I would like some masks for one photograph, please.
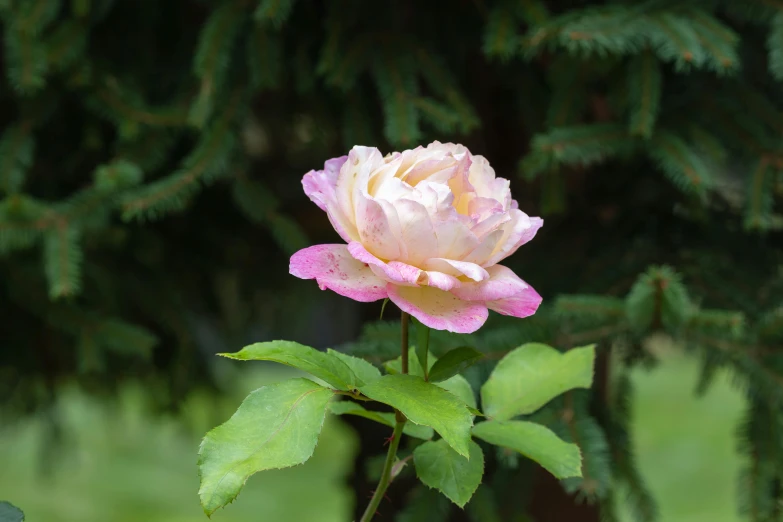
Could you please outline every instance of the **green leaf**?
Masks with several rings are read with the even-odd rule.
[[[410,351],[409,354],[409,374],[419,376],[423,378],[423,370],[416,355]],[[401,356],[399,356],[394,359],[387,361],[383,363],[384,368],[388,374],[401,374]],[[430,353],[428,356],[428,364],[434,364],[436,358]]]
[[[355,375],[355,382],[357,386],[362,386],[381,378],[381,371],[369,362],[361,358],[349,355],[329,348],[326,353],[341,360]]]
[[[469,410],[476,408],[477,404],[475,395],[471,386],[467,379],[460,375],[456,375],[446,380],[433,384],[446,390],[453,394],[463,401],[468,406]]]
[[[259,471],[294,466],[307,461],[312,455],[325,418],[327,405],[334,392],[305,378],[296,378],[260,388],[248,395],[234,415],[225,423],[207,433],[199,451],[199,469],[201,480],[199,494],[204,511],[209,515],[234,500],[250,475]]]
[[[394,413],[380,412],[367,410],[360,405],[351,401],[339,401],[330,403],[330,409],[333,414],[340,415],[353,415],[365,418],[386,425],[390,427],[394,427],[396,422]],[[412,437],[427,440],[433,438],[433,429],[427,426],[421,426],[407,421],[402,432]]]
[[[436,361],[430,370],[429,377],[429,382],[437,382],[446,380],[460,373],[474,364],[483,357],[483,354],[470,347],[460,347],[449,351]]]
[[[24,513],[20,509],[13,505],[8,502],[2,501],[4,502],[0,502],[0,522],[23,522],[25,519]]]
[[[431,427],[445,439],[457,452],[465,457],[469,457],[470,428],[472,424],[472,417],[465,404],[451,393],[416,376],[399,374],[400,375],[387,375],[372,383],[360,388],[361,393],[372,399],[390,405],[403,413],[411,422]]]
[[[484,459],[482,449],[474,442],[470,441],[470,458],[468,459],[455,452],[444,440],[440,440],[427,442],[417,447],[413,453],[414,461],[418,478],[428,487],[437,489],[461,508],[469,501],[481,482],[484,469]]]
[[[481,389],[482,409],[487,416],[496,420],[507,420],[515,416],[532,413],[558,395],[573,388],[589,388],[592,383],[593,374],[594,346],[575,348],[563,353],[549,346],[538,343],[528,343],[508,353],[497,365]]]
[[[468,407],[475,408],[477,405],[474,393],[470,383],[462,376],[456,375],[441,382],[432,383],[452,393],[464,401]],[[409,374],[423,377],[424,373],[417,357],[411,352],[409,352]],[[401,374],[401,356],[384,363],[384,367],[389,374]],[[438,361],[438,360],[430,351],[428,357],[428,361],[431,370]]]
[[[473,435],[489,443],[517,451],[538,463],[559,479],[570,477],[581,477],[581,457],[579,448],[576,444],[566,443],[545,426],[527,421],[487,421],[477,424],[473,429]]]
[[[238,360],[263,360],[272,361],[291,366],[307,372],[341,390],[347,391],[356,388],[356,377],[349,367],[339,358],[331,354],[321,352],[313,348],[289,341],[271,341],[252,344],[233,354],[220,353],[221,356]]]

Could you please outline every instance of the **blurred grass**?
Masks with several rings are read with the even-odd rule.
[[[24,510],[29,522],[202,522],[207,520],[198,503],[197,451],[200,437],[210,428],[230,416],[244,394],[217,402],[209,394],[189,397],[184,413],[176,419],[151,414],[147,405],[150,392],[134,386],[123,389],[119,403],[101,402],[73,389],[63,389],[53,413],[57,417],[62,437],[58,445],[46,437],[53,420],[40,416],[2,427],[0,436],[0,498],[7,499]],[[303,466],[266,472],[252,476],[235,503],[212,515],[216,522],[274,521],[281,522],[344,522],[351,519],[354,500],[345,478],[351,469],[356,447],[356,435],[336,418],[330,418],[326,424],[313,458]],[[238,386],[245,392],[291,375],[289,371],[256,374],[250,380],[255,386]]]
[[[635,388],[633,433],[638,463],[642,475],[658,503],[660,515],[659,522],[739,522],[736,484],[741,461],[736,449],[736,431],[745,403],[742,394],[730,384],[728,376],[720,372],[704,396],[698,397],[693,393],[699,376],[699,361],[665,344],[657,344],[656,349],[661,355],[661,365],[650,371],[639,369],[633,371],[632,378]],[[632,522],[633,518],[623,508],[621,521]]]

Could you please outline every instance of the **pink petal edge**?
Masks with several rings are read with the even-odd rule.
[[[487,307],[500,314],[520,318],[525,318],[535,314],[542,301],[542,297],[530,286],[526,290],[512,297],[503,299],[490,301],[486,302]]]
[[[472,301],[491,301],[508,298],[512,297],[530,288],[528,284],[517,276],[511,269],[501,265],[495,265],[486,269],[489,275],[489,279],[479,282],[471,282],[462,284],[459,288],[452,289],[452,293],[460,299]]]
[[[389,299],[403,311],[413,316],[426,326],[439,330],[446,330],[456,333],[472,333],[478,330],[485,322],[488,316],[488,309],[483,302],[462,301],[450,293],[431,287],[414,287],[400,286],[389,283],[387,289]]]
[[[289,272],[293,275],[302,279],[316,279],[322,291],[328,288],[336,293],[360,302],[373,302],[387,297],[386,282],[379,278],[363,263],[353,258],[349,252],[346,245],[336,244],[314,245],[296,252],[290,259]]]
[[[361,243],[353,241],[348,244],[347,248],[351,256],[358,261],[367,264],[378,277],[384,279],[389,282],[393,282],[399,284],[415,286],[422,274],[421,270],[415,267],[400,262],[394,261],[387,263],[378,258],[367,250]]]
[[[379,277],[391,283],[403,286],[431,286],[446,291],[459,287],[461,283],[456,277],[436,271],[424,271],[418,268],[399,261],[391,261],[387,263],[378,258],[371,253],[359,242],[350,242],[347,249],[355,259],[369,265],[371,270]]]

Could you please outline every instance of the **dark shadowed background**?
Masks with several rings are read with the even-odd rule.
[[[509,178],[521,210],[544,218],[545,226],[507,263],[545,297],[541,311],[526,321],[493,317],[479,333],[465,337],[434,335],[434,353],[468,342],[488,356],[467,375],[476,391],[501,354],[528,341],[545,341],[562,349],[597,342],[600,355],[595,389],[560,398],[535,415],[582,448],[584,478],[559,483],[527,461],[504,453],[488,454],[485,483],[464,512],[419,485],[410,469],[393,484],[380,521],[736,521],[775,521],[783,517],[783,363],[783,272],[779,206],[783,185],[783,6],[772,0],[617,1],[457,0],[452,2],[331,0],[0,0],[3,40],[0,118],[0,497],[26,510],[30,521],[203,521],[197,498],[196,452],[199,436],[228,417],[248,391],[289,374],[278,367],[223,362],[213,355],[257,341],[286,338],[321,348],[337,347],[379,363],[397,350],[396,308],[379,324],[380,304],[358,304],[288,275],[289,255],[310,244],[340,241],[325,216],[301,191],[301,176],[357,144],[379,147],[385,153],[438,141],[456,141],[487,157],[499,176]],[[214,517],[218,520],[345,521],[366,504],[388,430],[365,421],[334,418],[327,427],[312,463],[254,477],[236,503]]]

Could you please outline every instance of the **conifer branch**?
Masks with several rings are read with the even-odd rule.
[[[115,156],[139,166],[142,173],[151,173],[158,170],[170,157],[172,148],[178,143],[179,134],[166,127],[147,128],[130,140],[119,140],[115,147]]]
[[[410,55],[387,49],[383,54],[384,58],[377,63],[373,69],[376,86],[381,96],[385,118],[384,132],[387,138],[392,143],[404,146],[416,143],[422,134],[419,127],[419,113],[413,101],[418,97],[418,83],[414,69],[415,63]]]
[[[250,86],[252,90],[262,90],[275,88],[279,85],[282,72],[282,67],[284,60],[282,43],[280,35],[271,31],[264,27],[257,25],[252,28],[247,40],[246,54],[250,78]]]
[[[232,195],[239,208],[248,219],[267,228],[273,235],[277,243],[287,254],[292,254],[308,245],[307,237],[299,224],[291,218],[283,215],[279,211],[280,203],[271,191],[266,188],[262,183],[248,179],[240,175],[234,183]]]
[[[256,20],[261,23],[270,25],[278,29],[284,24],[290,15],[296,0],[261,0],[258,5],[253,15]]]
[[[24,120],[19,123],[6,129],[0,139],[0,189],[7,194],[13,194],[18,192],[23,184],[26,173],[33,163],[35,143],[32,134],[32,122]]]
[[[783,305],[768,311],[760,318],[756,326],[756,333],[763,342],[777,342],[783,339]]]
[[[582,62],[578,62],[569,57],[564,57],[557,61],[550,69],[550,80],[553,90],[547,114],[547,127],[551,129],[580,123],[580,111],[584,111],[584,105],[586,101],[584,85],[587,78],[589,69]]]
[[[41,33],[54,19],[60,10],[61,0],[28,0],[24,2],[21,2],[15,11],[16,15],[12,21],[12,28],[19,33],[27,36],[34,37]]]
[[[515,10],[510,2],[501,2],[490,11],[484,36],[483,51],[486,56],[498,58],[503,61],[507,60],[513,56],[517,49],[516,21]]]
[[[783,80],[783,11],[779,11],[771,20],[770,29],[768,33],[767,45],[768,53],[768,68],[773,77],[780,81]]]
[[[212,112],[215,98],[221,91],[225,83],[234,45],[238,38],[243,21],[245,9],[244,1],[236,0],[229,0],[214,10],[202,30],[194,61],[194,72],[201,81],[199,93],[191,109],[189,121],[200,128],[206,123]]]
[[[461,133],[466,134],[480,126],[480,121],[473,107],[463,92],[458,87],[459,83],[443,62],[438,59],[437,55],[421,47],[416,53],[418,69],[427,87],[437,96],[441,97],[456,117],[456,130]]]
[[[674,184],[686,191],[701,195],[705,194],[708,189],[712,187],[712,179],[707,166],[697,153],[692,150],[686,142],[679,137],[669,132],[659,132],[650,143],[649,152],[658,165]]]
[[[635,147],[636,143],[634,139],[628,136],[626,128],[621,125],[612,123],[575,126],[552,129],[549,133],[536,135],[532,142],[532,149],[549,155],[559,163],[567,165],[588,165],[600,162],[607,158],[628,153]]]
[[[180,170],[167,177],[143,187],[133,193],[124,196],[121,203],[123,219],[128,220],[135,218],[155,219],[170,211],[175,211],[183,209],[192,195],[198,192],[200,181],[206,181],[225,172],[236,143],[236,139],[232,128],[244,95],[241,89],[237,89],[231,97],[219,117],[203,135],[193,152],[186,158]]]
[[[372,122],[369,116],[371,112],[370,105],[365,94],[362,89],[358,89],[353,92],[351,102],[345,105],[342,117],[342,136],[343,144],[346,148],[351,147],[357,143],[372,143],[376,142],[375,132],[373,128]]]
[[[56,28],[46,40],[47,58],[48,68],[54,71],[60,71],[65,70],[73,64],[84,53],[87,43],[88,30],[80,21],[70,20],[59,24]]]
[[[115,79],[107,77],[104,83],[95,90],[95,95],[110,111],[119,116],[118,120],[126,119],[150,126],[181,127],[186,123],[187,113],[178,107],[169,107],[161,109],[151,108],[122,97],[123,88]]]
[[[595,419],[589,415],[586,405],[586,394],[581,394],[576,398],[576,392],[571,391],[564,393],[564,406],[561,416],[561,421],[565,424],[567,431],[567,439],[579,446],[582,457],[582,476],[578,478],[572,478],[566,479],[561,482],[565,490],[571,493],[577,492],[589,501],[605,498],[611,486],[612,476],[609,448],[604,431]]]
[[[761,4],[780,12],[783,12],[783,1],[779,0],[756,0]]]
[[[745,228],[750,230],[757,229],[767,229],[770,225],[770,215],[772,208],[772,178],[773,172],[767,158],[762,156],[759,160],[757,165],[750,177],[748,188],[746,213],[744,223]]]
[[[612,297],[592,296],[559,295],[555,303],[555,311],[560,315],[564,317],[585,317],[614,320],[625,317],[625,303],[620,299]]]
[[[67,220],[60,218],[56,218],[53,227],[45,236],[44,263],[49,284],[49,294],[52,299],[73,296],[79,292],[81,284],[81,274],[82,252],[80,244],[80,235],[78,230],[68,224]]]
[[[659,109],[662,85],[662,75],[658,61],[651,51],[645,51],[634,58],[631,62],[628,73],[629,93],[631,108],[631,118],[629,124],[629,134],[647,138],[651,137]]]
[[[688,12],[690,22],[697,36],[700,45],[706,52],[706,63],[716,72],[720,75],[734,73],[739,69],[740,61],[738,53],[739,38],[736,33],[717,19],[700,9],[693,9]]]
[[[44,85],[48,67],[46,50],[43,44],[30,35],[18,33],[11,29],[5,33],[5,56],[7,64],[6,73],[13,88],[22,95],[30,95],[40,90]]]
[[[728,111],[726,106],[716,100],[707,98],[704,103],[704,110],[710,111],[711,117],[716,119],[720,125],[721,129],[729,131],[734,139],[740,142],[749,151],[759,155],[767,153],[768,148],[763,140],[759,140],[757,135],[749,130],[735,115]]]
[[[539,0],[521,0],[518,4],[517,11],[522,19],[532,26],[537,26],[546,23],[550,18],[550,13],[543,1]]]
[[[687,20],[668,12],[663,12],[648,16],[646,20],[647,34],[653,48],[662,60],[674,62],[676,71],[688,71],[693,66],[700,67],[705,58],[697,34]]]
[[[764,138],[767,134],[783,132],[783,112],[773,100],[763,91],[748,85],[744,85],[737,82],[727,83],[726,95],[721,98],[721,102],[728,108],[737,115],[743,114],[747,116],[740,119],[747,127],[749,123],[762,123],[762,125],[750,127],[759,138]]]

